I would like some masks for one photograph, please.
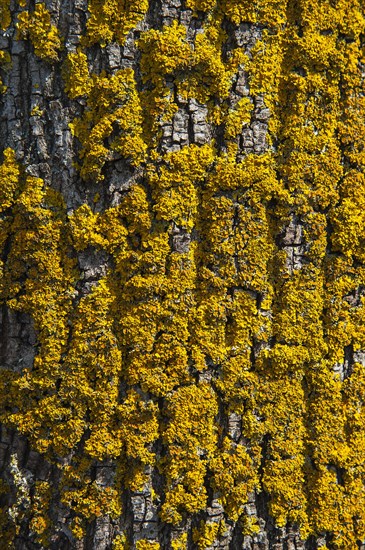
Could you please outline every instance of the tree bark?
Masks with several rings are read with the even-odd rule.
[[[44,3],[1,1],[0,73],[2,80],[0,137],[3,160],[0,168],[1,336],[0,402],[1,548],[28,549],[162,550],[197,549],[267,550],[365,549],[365,436],[364,211],[364,56],[365,16],[362,2],[331,1],[131,0],[48,0]]]

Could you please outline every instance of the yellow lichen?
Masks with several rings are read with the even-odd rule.
[[[9,26],[11,22],[10,0],[1,0],[0,5],[0,27],[2,30],[6,30]]]
[[[34,495],[32,497],[32,517],[29,525],[32,532],[36,533],[38,542],[45,545],[49,544],[49,526],[50,528],[49,512],[51,493],[51,488],[49,483],[45,481],[37,481],[35,485]]]
[[[218,522],[205,523],[202,521],[199,528],[193,528],[193,540],[198,550],[204,550],[212,545],[217,539],[220,533],[224,532],[224,522]]]
[[[35,54],[42,59],[50,61],[58,61],[59,57],[59,51],[62,45],[60,36],[57,27],[51,23],[51,16],[44,3],[37,3],[33,12],[24,11],[19,14],[17,26],[19,38],[30,39],[34,47]]]
[[[63,67],[63,77],[65,81],[65,90],[71,99],[85,95],[90,92],[92,85],[92,80],[90,77],[86,54],[79,48],[77,52],[68,54]]]
[[[14,204],[19,186],[20,168],[16,160],[15,153],[11,148],[6,148],[3,154],[4,160],[0,168],[0,178],[2,184],[0,188],[0,211],[2,212]]]
[[[236,1],[228,0],[222,0],[222,10],[227,17],[236,25],[248,21],[254,23],[258,22],[261,24],[276,25],[285,23],[285,10],[286,4],[281,0],[257,0],[253,1],[247,0],[240,0]]]
[[[238,47],[230,52],[228,61],[224,63],[222,55],[222,45],[226,36],[221,29],[218,21],[214,24],[208,25],[204,32],[196,35],[193,48],[187,41],[185,27],[173,21],[171,25],[163,27],[161,31],[152,29],[143,33],[137,45],[141,51],[141,65],[142,77],[145,83],[152,83],[153,89],[142,92],[142,101],[146,108],[146,134],[155,145],[156,139],[155,135],[159,128],[159,122],[169,120],[177,110],[177,106],[172,97],[171,88],[167,83],[167,78],[173,78],[176,84],[178,93],[183,99],[192,97],[203,103],[208,102],[209,108],[214,111],[213,99],[221,101],[228,97],[233,78],[237,72],[239,65],[243,63],[246,58]],[[241,112],[242,118],[247,117]]]
[[[10,64],[11,60],[10,53],[4,50],[0,50],[0,67],[2,67],[6,68]],[[8,87],[3,84],[1,77],[0,80],[0,94],[2,94],[6,92],[7,88]]]
[[[164,469],[167,481],[166,498],[161,510],[161,519],[168,523],[178,523],[186,513],[192,513],[204,509],[207,499],[207,495],[203,480],[206,473],[207,463],[214,455],[216,447],[217,437],[214,419],[217,412],[217,402],[213,392],[205,383],[199,386],[181,386],[168,399],[166,412],[169,422],[167,427],[163,434],[163,439],[168,447],[168,454],[164,461]]]
[[[247,502],[248,496],[258,484],[258,478],[254,473],[255,471],[253,462],[248,453],[243,447],[239,445],[235,446],[226,438],[223,443],[223,448],[218,451],[216,455],[212,460],[210,466],[213,472],[212,484],[214,488],[218,493],[221,501],[228,516],[235,521],[240,517],[243,511],[243,507]]]
[[[145,82],[151,81],[156,86],[160,85],[166,75],[173,74],[176,70],[181,70],[187,67],[190,59],[191,51],[190,47],[186,39],[186,28],[175,21],[174,20],[171,26],[166,26],[160,31],[152,29],[142,34],[141,38],[138,42],[138,46],[142,53],[141,64],[141,69]]]
[[[146,539],[141,539],[136,542],[136,550],[160,550],[160,544]]]
[[[201,147],[193,145],[192,146],[183,148],[179,152],[167,154],[164,159],[165,166],[160,167],[159,174],[151,170],[149,181],[153,191],[152,191],[155,204],[153,208],[156,213],[157,219],[175,223],[175,224],[188,230],[193,228],[199,202],[198,199],[197,186],[206,176],[207,170],[212,163],[214,158],[214,149],[209,145],[205,145]]]
[[[240,99],[235,107],[232,111],[228,113],[227,119],[225,127],[225,136],[229,139],[235,137],[242,132],[243,125],[249,123],[251,118],[251,112],[253,108],[251,101],[247,98],[243,97],[245,98]]]
[[[104,179],[102,169],[106,162],[121,156],[129,160],[133,166],[139,166],[144,159],[146,150],[146,146],[142,138],[142,131],[141,127],[142,115],[141,107],[132,69],[118,71],[115,75],[108,77],[104,75],[99,76],[93,75],[90,84],[90,91],[87,102],[87,109],[82,117],[74,119],[70,126],[74,135],[79,139],[83,147],[80,156],[83,161],[80,171],[81,177],[87,180],[100,181]],[[70,88],[72,97],[77,92],[75,88]],[[104,145],[108,139],[108,146]],[[115,132],[117,137],[112,137]]]
[[[121,535],[117,535],[113,540],[112,545],[112,549],[115,550],[128,550],[128,545],[126,536],[124,533]]]
[[[251,492],[264,490],[269,496],[269,511],[277,527],[296,524],[303,539],[324,533],[335,550],[354,550],[365,537],[364,465],[365,431],[363,404],[365,388],[362,353],[365,348],[364,297],[364,122],[363,43],[365,20],[359,3],[339,2],[230,1],[188,0],[186,5],[205,19],[201,31],[194,35],[178,22],[142,32],[137,44],[140,56],[136,77],[130,69],[96,75],[89,72],[90,45],[118,41],[120,45],[143,17],[148,4],[90,1],[87,34],[78,50],[68,55],[62,71],[67,95],[87,106],[71,125],[81,145],[81,178],[96,183],[108,177],[108,163],[124,158],[135,172],[115,205],[105,209],[102,189],[91,186],[89,200],[67,216],[62,198],[16,164],[14,151],[5,150],[0,175],[2,271],[1,294],[5,306],[31,316],[38,340],[33,371],[0,371],[1,420],[28,437],[34,447],[50,458],[72,455],[71,463],[62,469],[61,497],[74,516],[71,527],[75,537],[83,538],[88,522],[103,515],[119,516],[124,492],[149,488],[152,470],[158,468],[165,485],[160,514],[162,522],[181,525],[171,533],[171,548],[184,549],[192,535],[186,530],[193,520],[193,543],[198,549],[211,546],[223,536],[224,523],[198,522],[212,492],[222,505],[224,520],[239,523],[245,536],[259,531],[257,520],[244,511]],[[201,145],[191,144],[166,153],[161,141],[163,125],[180,110],[189,111],[192,98],[207,107],[207,122],[219,139]],[[266,152],[242,154],[238,140],[245,124],[254,132],[259,115],[257,96],[269,111]],[[86,254],[105,254],[105,270],[82,297],[74,291],[79,276],[72,258]],[[245,56],[226,34],[227,25],[253,24],[260,38]],[[116,482],[103,488],[91,476],[92,464],[109,460],[117,462]],[[40,512],[38,493],[33,498],[32,526],[39,537],[47,536],[48,518]],[[44,48],[51,21],[43,14],[38,43],[50,58],[59,47]],[[250,95],[243,98],[234,84],[244,68]],[[19,18],[30,37],[34,33],[35,17],[25,12]],[[142,538],[136,548],[158,548],[158,544]],[[124,549],[132,542],[122,535],[113,544]],[[5,522],[5,543],[14,536],[14,529]],[[239,435],[226,430],[233,419],[239,426]],[[157,489],[151,497],[156,506],[161,502]]]
[[[87,21],[87,34],[83,41],[88,46],[99,42],[103,47],[109,42],[116,41],[123,45],[129,32],[143,19],[148,7],[148,0],[89,0],[88,5],[89,17]]]
[[[172,550],[186,550],[187,546],[187,533],[184,533],[178,537],[171,540],[171,546]]]

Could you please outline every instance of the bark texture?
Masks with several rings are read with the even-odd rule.
[[[0,296],[1,300],[0,391],[1,549],[186,550],[298,550],[365,549],[365,328],[364,317],[365,261],[364,90],[365,14],[362,0],[309,0],[48,0],[44,3],[0,1],[1,148],[4,156],[0,168]]]

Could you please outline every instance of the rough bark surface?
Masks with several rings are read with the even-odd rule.
[[[365,222],[363,132],[364,99],[363,68],[365,17],[362,2],[261,2],[153,0],[147,2],[46,0],[45,4],[0,1],[2,24],[0,70],[4,88],[1,96],[0,141],[4,153],[1,200],[1,378],[0,487],[2,548],[77,550],[166,549],[297,550],[365,548],[365,419],[365,325],[363,315]]]

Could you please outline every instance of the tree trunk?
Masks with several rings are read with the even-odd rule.
[[[365,15],[363,2],[332,0],[48,0],[44,3],[1,1],[0,6],[1,141],[0,192],[1,280],[0,459],[1,549],[181,550],[218,548],[236,550],[365,549],[365,331],[363,297],[365,293],[364,58]]]

